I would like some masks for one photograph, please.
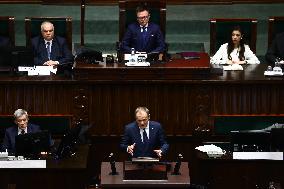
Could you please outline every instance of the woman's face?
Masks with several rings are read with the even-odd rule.
[[[234,45],[239,45],[241,38],[242,40],[242,35],[240,31],[236,30],[235,29],[232,33],[232,41]]]

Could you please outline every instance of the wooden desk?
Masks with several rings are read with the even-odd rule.
[[[199,166],[198,175],[199,180],[198,182],[209,187],[213,189],[237,189],[268,188],[269,181],[270,182],[280,183],[283,188],[284,185],[284,177],[283,173],[284,165],[284,161],[278,160],[233,160],[231,154],[225,156],[221,158],[214,159],[208,157],[205,153],[195,152],[197,154],[198,162],[198,168]]]
[[[188,163],[184,162],[182,162],[180,170],[181,174],[182,175],[171,175],[171,171],[172,173],[174,167],[174,163],[173,163],[171,168],[173,168],[168,173],[168,180],[164,181],[155,181],[151,180],[147,181],[143,180],[139,181],[124,181],[123,178],[123,162],[116,162],[116,167],[118,174],[119,175],[108,175],[111,171],[109,162],[102,162],[101,169],[101,184],[102,188],[162,188],[188,188],[190,184],[189,171],[188,167]]]
[[[88,182],[87,165],[87,161],[89,146],[85,145],[79,147],[77,153],[71,158],[63,160],[59,160],[47,159],[47,168],[35,168],[31,169],[27,168],[19,169],[14,169],[10,168],[0,169],[0,177],[1,179],[0,188],[6,189],[8,185],[15,185],[17,189],[39,189],[37,188],[46,189],[61,189],[65,188],[72,189],[84,189]]]
[[[209,76],[210,69],[209,56],[205,53],[199,53],[199,59],[186,60],[184,59],[177,59],[171,60],[166,63],[155,63],[148,67],[128,67],[121,63],[108,64],[104,63],[96,64],[88,64],[84,63],[76,62],[74,68],[74,74],[76,79],[81,80],[130,80],[181,80],[203,78]]]
[[[284,77],[265,77],[263,74],[267,67],[266,63],[258,65],[246,65],[244,71],[225,71],[220,74],[213,74],[209,73],[199,78],[177,78],[178,72],[185,74],[184,69],[173,68],[175,73],[171,79],[169,74],[166,79],[148,77],[147,68],[119,68],[117,72],[115,67],[106,67],[96,68],[100,79],[86,79],[66,78],[58,76],[41,76],[37,77],[19,76],[0,76],[0,110],[2,114],[12,114],[17,108],[26,108],[30,114],[66,114],[74,116],[74,121],[82,120],[92,126],[89,131],[93,137],[94,149],[92,153],[93,162],[98,164],[96,171],[100,172],[100,162],[112,152],[119,155],[118,144],[126,124],[133,121],[135,108],[142,105],[148,107],[151,112],[151,119],[159,121],[163,126],[170,142],[169,160],[173,161],[178,153],[182,153],[186,161],[191,162],[195,145],[193,143],[195,139],[204,140],[200,137],[192,137],[196,132],[208,140],[214,135],[214,116],[243,115],[256,116],[260,115],[271,116],[284,116]],[[130,71],[131,78],[119,79],[110,79],[117,78],[122,70]],[[108,75],[100,74],[107,70]],[[145,79],[142,73],[146,74]],[[167,68],[169,73],[171,68]],[[140,74],[135,74],[138,70]],[[162,71],[162,68],[156,69]]]

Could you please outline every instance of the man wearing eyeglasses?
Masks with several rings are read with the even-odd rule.
[[[165,50],[165,46],[164,37],[158,25],[151,22],[149,22],[150,18],[150,14],[148,8],[144,5],[136,7],[137,22],[130,24],[125,34],[121,44],[121,52],[126,53],[131,53],[131,48],[132,48],[136,49],[134,50],[140,52],[153,53],[161,53]]]

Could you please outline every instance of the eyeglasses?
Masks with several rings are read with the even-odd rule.
[[[149,18],[149,14],[148,16],[138,17],[136,18],[139,20],[144,20]]]

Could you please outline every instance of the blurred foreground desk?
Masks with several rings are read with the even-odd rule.
[[[211,189],[228,189],[226,188],[235,189],[256,189],[269,188],[268,186],[270,182],[274,182],[277,185],[281,184],[282,189],[284,186],[284,176],[283,172],[284,168],[284,160],[237,160],[232,158],[231,154],[216,159],[208,157],[205,153],[197,152],[198,166],[198,178],[200,179],[199,183],[203,185],[207,185]]]
[[[180,170],[181,175],[171,175],[171,171],[172,172],[174,167],[174,163],[172,163],[171,169],[172,170],[168,172],[168,180],[136,180],[134,181],[130,180],[126,180],[128,181],[123,180],[123,162],[116,162],[116,167],[118,174],[119,175],[108,175],[111,171],[110,164],[109,162],[102,162],[101,171],[101,182],[102,188],[172,188],[189,188],[190,182],[189,174],[188,163],[184,162],[182,162]]]
[[[2,189],[12,188],[14,187],[17,189],[58,189],[85,189],[88,180],[87,167],[87,161],[89,146],[85,145],[79,147],[77,153],[72,157],[68,159],[60,160],[46,159],[47,168],[0,168],[0,176],[1,180],[0,187]]]

